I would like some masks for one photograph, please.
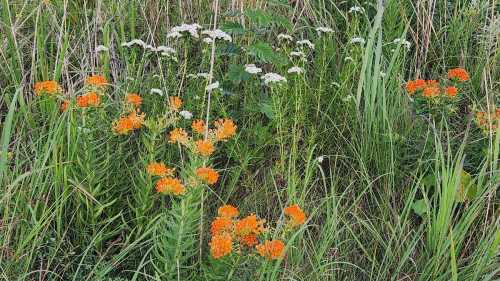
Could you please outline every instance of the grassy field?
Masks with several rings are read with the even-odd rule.
[[[111,281],[138,280],[455,280],[499,280],[500,226],[498,190],[500,183],[500,17],[496,0],[391,0],[353,1],[317,0],[0,0],[0,280],[88,280]]]

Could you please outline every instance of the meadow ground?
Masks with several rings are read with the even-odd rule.
[[[498,280],[500,231],[498,191],[500,142],[499,59],[500,20],[496,0],[387,0],[383,1],[285,0],[0,0],[0,280],[88,280],[111,281],[134,280],[458,280]]]

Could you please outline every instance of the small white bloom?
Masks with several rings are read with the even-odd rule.
[[[382,78],[386,77],[386,73],[381,71],[380,70],[380,75]]]
[[[411,43],[405,39],[403,38],[397,38],[392,42],[395,44],[400,44],[404,46],[405,48],[410,49],[411,45]]]
[[[315,159],[320,163],[322,163],[324,161],[325,155],[320,155],[322,156],[319,156]]]
[[[350,8],[349,13],[364,13],[364,8],[359,6],[354,6]]]
[[[177,39],[182,37],[182,34],[180,32],[176,31],[172,31],[166,34],[168,35],[165,37],[170,38]]]
[[[293,41],[293,37],[290,35],[281,33],[277,35],[278,40],[280,40]]]
[[[352,57],[348,56],[344,58],[344,61],[349,61],[354,62],[354,59]]]
[[[129,48],[133,46],[133,45],[137,45],[143,48],[145,48],[147,44],[143,41],[139,39],[133,39],[133,40],[121,44],[122,47],[127,47]]]
[[[333,29],[332,29],[328,27],[317,27],[316,30],[318,33],[319,34],[321,35],[323,33],[332,33],[334,32]]]
[[[206,91],[209,92],[210,92],[218,88],[219,88],[219,82],[217,81],[213,83],[208,85],[206,88]]]
[[[304,53],[301,51],[292,51],[291,53],[290,51],[290,56],[295,57],[305,57],[305,53]]]
[[[300,67],[296,66],[293,67],[292,66],[289,70],[288,68],[288,73],[292,74],[293,73],[299,74],[304,73],[304,69]]]
[[[217,30],[208,30],[202,31],[202,34],[208,35],[211,39],[215,40],[218,39],[222,39],[229,42],[232,42],[232,39],[230,35],[223,31],[219,29],[215,29]]]
[[[156,94],[162,96],[164,95],[163,91],[160,89],[156,88],[152,88],[150,91],[151,94]]]
[[[350,95],[346,96],[346,97],[342,99],[342,101],[347,103],[354,99],[355,98],[351,95]]]
[[[262,72],[262,69],[255,66],[255,64],[246,64],[245,67],[245,71],[250,74],[257,74]]]
[[[209,37],[205,38],[202,40],[202,41],[207,44],[212,44],[213,43],[213,39],[211,38],[207,38]]]
[[[182,37],[182,32],[188,32],[191,36],[195,38],[199,38],[198,29],[199,29],[203,28],[198,24],[194,23],[195,24],[181,24],[180,26],[176,26],[172,28],[170,32],[167,34],[167,38],[178,38]]]
[[[188,120],[192,118],[193,114],[191,112],[184,110],[182,111],[179,112],[179,113],[183,118]]]
[[[315,47],[313,43],[306,39],[304,40],[300,40],[296,42],[297,44],[301,46],[306,45],[308,47],[312,49],[314,49],[314,47]]]
[[[366,40],[360,37],[353,37],[352,39],[351,37],[350,43],[353,44],[360,43],[358,44],[364,45],[366,41],[364,41]]]
[[[176,54],[176,50],[170,47],[166,46],[158,46],[158,47],[154,49],[157,52],[161,52],[163,56],[164,55],[172,55]]]
[[[96,53],[105,52],[109,51],[109,48],[103,45],[98,45],[95,50]]]
[[[274,83],[287,82],[286,78],[278,74],[274,73],[267,73],[260,78],[263,79],[265,84],[267,85],[270,83]]]
[[[210,78],[210,74],[208,73],[204,73],[204,72],[202,73],[198,73],[195,75],[199,78],[209,79]]]
[[[194,98],[196,100],[200,100],[201,98],[199,95],[195,95]]]

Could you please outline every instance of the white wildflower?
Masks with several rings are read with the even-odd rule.
[[[320,163],[322,163],[324,161],[325,155],[320,155],[322,156],[319,156],[315,159]]]
[[[286,78],[278,74],[274,73],[267,73],[260,78],[263,79],[265,84],[267,85],[270,83],[274,83],[287,82]]]
[[[208,30],[202,31],[202,34],[208,35],[211,39],[215,40],[218,39],[222,39],[229,42],[232,42],[232,39],[230,35],[223,31],[219,29],[215,29],[217,30]]]
[[[245,71],[250,74],[257,74],[262,72],[262,69],[255,66],[257,65],[253,64],[246,64],[245,67]]]
[[[363,7],[358,6],[354,6],[350,8],[349,13],[364,13],[364,11],[365,11]]]
[[[208,73],[204,73],[205,72],[201,73],[197,73],[196,76],[196,77],[201,78],[208,79],[210,78],[210,74]]]
[[[176,50],[170,47],[166,46],[158,46],[158,47],[154,49],[157,52],[161,52],[163,56],[164,55],[172,55],[176,54]]]
[[[353,37],[352,39],[351,37],[350,43],[353,44],[360,43],[358,44],[364,45],[366,41],[364,41],[366,40],[360,37]]]
[[[291,35],[280,33],[282,34],[278,34],[278,37],[277,35],[278,40],[280,40],[293,41],[293,37]]]
[[[165,37],[170,38],[177,39],[182,37],[182,34],[180,32],[176,31],[172,31],[166,34],[168,35]]]
[[[145,42],[139,39],[133,39],[133,40],[121,44],[122,47],[127,47],[129,48],[133,46],[133,45],[137,45],[143,48],[144,48],[148,45]]]
[[[405,48],[410,49],[411,45],[411,43],[405,39],[403,38],[397,38],[392,42],[395,44],[400,44],[404,46]]]
[[[183,118],[188,120],[192,118],[193,114],[190,112],[186,110],[182,110],[184,111],[180,111],[179,113]]]
[[[182,37],[182,32],[188,32],[191,36],[195,38],[199,38],[198,29],[199,29],[203,28],[198,24],[194,23],[195,24],[181,24],[180,26],[176,26],[172,28],[170,32],[167,34],[167,38],[178,38]]]
[[[351,95],[350,95],[346,96],[346,97],[342,99],[342,101],[347,103],[353,100],[355,98]]]
[[[323,33],[332,33],[334,32],[333,29],[332,29],[328,27],[317,27],[316,30],[318,33],[319,34],[321,35]]]
[[[207,44],[212,44],[213,40],[214,39],[210,38],[206,37],[208,38],[204,38],[202,41]]]
[[[304,53],[301,51],[292,51],[291,53],[290,51],[290,56],[295,57],[305,57],[305,53]]]
[[[384,78],[385,76],[386,78],[386,73],[381,71],[380,72],[380,77]]]
[[[292,74],[293,73],[299,74],[304,73],[305,70],[302,68],[297,66],[293,66],[295,67],[290,67],[292,68],[288,69],[288,73]]]
[[[150,91],[151,94],[156,94],[162,96],[164,95],[163,91],[160,89],[156,88],[152,88]]]
[[[219,82],[217,81],[213,83],[208,85],[206,88],[206,91],[209,92],[210,92],[218,88],[219,88]]]
[[[308,47],[312,49],[314,49],[314,47],[315,47],[313,43],[306,39],[304,40],[300,40],[296,42],[297,44],[301,46],[306,45]]]
[[[95,50],[96,53],[105,52],[109,51],[109,48],[103,45],[98,45]]]
[[[354,62],[354,59],[352,57],[348,56],[344,58],[345,63],[346,62],[349,61]]]

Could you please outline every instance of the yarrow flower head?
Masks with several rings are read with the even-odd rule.
[[[216,121],[215,122],[216,132],[215,130],[216,139],[220,141],[225,141],[229,139],[235,135],[237,127],[231,119],[220,119]]]
[[[295,67],[291,67],[290,70],[289,68],[287,72],[291,74],[294,73],[299,74],[304,73],[304,69],[300,67],[297,66],[293,66]]]
[[[281,41],[282,40],[289,41],[293,41],[293,37],[291,35],[280,33],[279,35],[278,33],[277,39]]]
[[[264,244],[260,244],[256,246],[257,252],[263,257],[265,257],[271,260],[274,260],[282,258],[284,254],[284,250],[285,246],[284,242],[280,240],[266,240]]]
[[[305,214],[300,207],[296,204],[289,206],[284,209],[284,214],[290,218],[289,224],[293,227],[296,226],[304,224],[306,220],[306,216]]]
[[[358,44],[364,45],[366,41],[364,41],[366,40],[360,37],[353,37],[352,39],[351,37],[350,43],[353,44],[360,43]]]
[[[333,29],[332,29],[328,27],[317,27],[316,30],[320,36],[323,33],[327,34],[328,33],[332,33],[334,32]]]
[[[219,83],[220,82],[216,81],[212,83],[208,85],[207,84],[206,91],[208,92],[212,92],[214,90],[219,88]]]
[[[164,95],[163,91],[160,89],[156,88],[152,88],[150,91],[151,94],[156,94],[162,96]]]
[[[469,80],[469,75],[465,69],[461,68],[453,68],[455,69],[450,69],[448,72],[448,78],[454,80],[461,81],[459,82],[464,82]]]
[[[125,42],[121,44],[122,47],[126,47],[129,48],[135,45],[136,45],[140,47],[144,48],[148,45],[142,40],[138,39],[134,39],[128,42]]]
[[[97,107],[99,106],[101,101],[100,96],[97,92],[88,92],[88,93],[78,96],[77,95],[76,102],[77,106],[81,108],[93,107]]]
[[[109,48],[103,45],[98,45],[95,50],[96,53],[105,52],[109,51]]]
[[[178,38],[182,37],[182,33],[186,32],[190,34],[191,36],[195,38],[199,38],[198,29],[202,28],[199,24],[195,23],[193,24],[181,24],[180,26],[176,26],[172,28],[170,32],[167,34],[167,38]]]
[[[394,39],[393,43],[395,44],[399,44],[403,45],[406,49],[410,49],[411,45],[411,43],[405,39],[403,38],[398,38]]]
[[[357,6],[353,6],[349,9],[348,13],[364,13],[364,11],[365,11],[363,7]]]
[[[160,162],[154,162],[149,164],[148,164],[146,168],[148,174],[152,176],[157,176],[164,177],[173,175],[174,169],[170,168],[169,168],[164,164]]]
[[[190,112],[186,110],[182,110],[184,111],[180,111],[179,114],[180,115],[185,119],[188,120],[192,118],[193,114]]]
[[[300,46],[304,46],[304,45],[310,48],[310,49],[314,49],[315,47],[315,45],[310,41],[306,39],[302,40],[300,40],[295,43]]]
[[[135,107],[139,107],[142,103],[142,97],[139,95],[135,93],[130,93],[126,95],[126,102],[129,104],[134,106]]]
[[[221,39],[230,42],[232,42],[232,39],[230,35],[223,31],[219,29],[214,29],[216,30],[206,30],[202,31],[202,34],[208,35],[212,40]]]
[[[218,181],[219,175],[214,169],[207,167],[201,167],[196,170],[196,175],[203,181],[210,185],[212,185],[216,183]]]
[[[269,85],[267,84],[274,83],[278,83],[287,82],[286,78],[278,74],[274,73],[267,73],[260,78],[264,80],[264,84]]]
[[[250,74],[257,74],[262,72],[262,69],[258,67],[255,66],[255,64],[246,64],[245,67],[245,71]]]
[[[156,184],[156,189],[158,193],[167,194],[180,195],[184,193],[185,192],[185,188],[184,186],[179,179],[170,177],[165,177],[160,179],[159,179]]]
[[[47,80],[47,81],[36,82],[34,85],[34,91],[37,96],[44,94],[51,96],[49,95],[56,95],[61,93],[62,91],[61,87],[59,85],[56,81],[51,80]]]

